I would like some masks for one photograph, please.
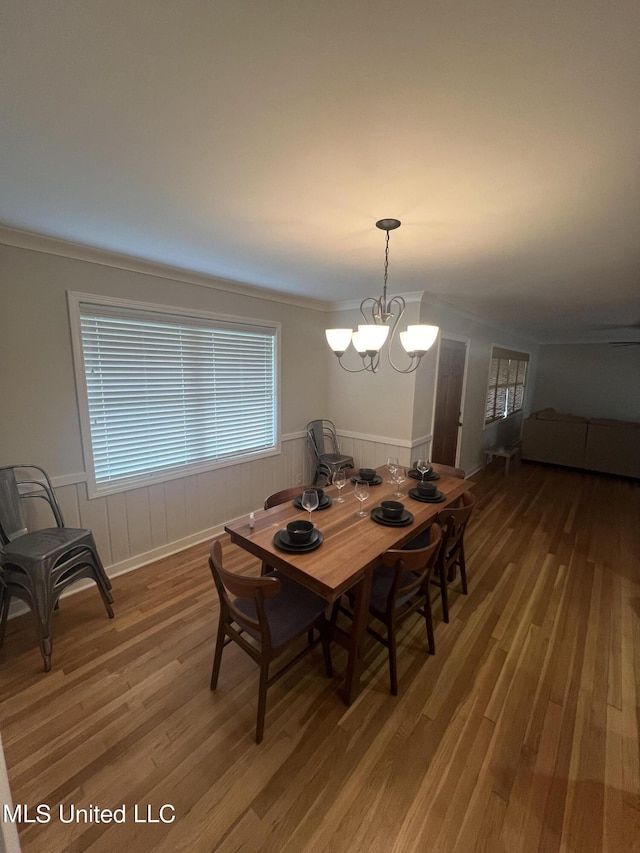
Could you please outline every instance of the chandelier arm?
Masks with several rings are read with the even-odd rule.
[[[340,367],[347,372],[352,373],[368,372],[377,373],[379,368],[380,356],[379,352],[372,356],[367,354],[362,356],[363,366],[358,369],[353,369],[346,366],[342,361],[342,355],[336,354]]]
[[[406,303],[403,297],[399,296],[394,296],[389,301],[388,306],[390,309],[394,302],[399,306],[399,311],[391,328],[387,350],[387,357],[391,366],[396,372],[406,374],[410,373],[416,370],[420,362],[421,358],[411,357],[410,366],[404,369],[397,366],[394,362],[391,355],[391,349],[397,327],[404,313],[406,307]]]
[[[358,373],[371,370],[365,363],[362,368],[356,369],[352,369],[344,365],[342,361],[342,357],[338,355],[338,361],[341,368],[347,372],[352,373]]]
[[[373,297],[365,297],[360,304],[360,312],[367,325],[370,321],[365,312],[368,303],[371,303],[371,318],[375,325],[380,316],[380,300]]]

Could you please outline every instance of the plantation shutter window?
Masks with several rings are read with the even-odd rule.
[[[80,335],[94,481],[98,492],[116,485],[162,478],[164,474],[190,473],[190,469],[210,463],[241,459],[274,451],[278,444],[276,327],[123,308],[79,302]]]
[[[524,402],[524,392],[529,358],[529,354],[494,346],[492,349],[489,378],[485,410],[485,426],[521,410]]]

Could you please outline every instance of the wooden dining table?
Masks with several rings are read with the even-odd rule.
[[[355,515],[362,508],[349,481],[341,493],[344,503],[337,502],[338,490],[335,486],[326,487],[324,492],[333,499],[329,507],[312,512],[311,519],[324,538],[318,549],[303,553],[283,552],[274,543],[274,535],[294,519],[308,518],[309,514],[290,502],[254,513],[254,526],[250,528],[250,515],[242,517],[224,526],[232,542],[315,592],[332,604],[350,589],[354,594],[353,619],[349,633],[335,624],[332,639],[346,647],[348,655],[343,698],[349,706],[359,694],[373,569],[385,550],[402,547],[431,524],[435,516],[446,507],[456,502],[460,495],[474,485],[469,481],[450,476],[443,465],[436,486],[445,499],[436,503],[421,502],[407,495],[408,489],[415,487],[415,481],[409,477],[402,485],[403,498],[392,495],[399,487],[390,480],[389,471],[383,466],[376,470],[382,481],[379,485],[371,485],[369,498],[364,505],[365,511],[378,507],[383,500],[400,500],[413,516],[413,521],[406,526],[388,526],[374,522],[369,513],[365,518]],[[437,473],[439,467],[434,463],[433,468]]]

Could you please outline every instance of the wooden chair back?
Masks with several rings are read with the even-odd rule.
[[[209,560],[209,565],[220,600],[221,606],[221,619],[228,619],[230,615],[236,622],[244,628],[249,628],[260,633],[263,643],[269,643],[270,634],[268,622],[264,610],[264,600],[278,595],[282,585],[276,577],[256,577],[239,575],[229,571],[222,566],[222,549],[219,541],[215,540],[211,545]],[[254,601],[256,609],[257,619],[254,619],[234,605],[229,593],[236,598]]]
[[[269,495],[265,500],[264,505],[264,510],[292,501],[297,497],[301,496],[304,490],[309,488],[315,488],[312,486],[301,485],[299,486],[290,487]]]
[[[411,598],[419,592],[426,590],[430,572],[434,565],[437,557],[441,541],[441,532],[439,524],[435,523],[430,526],[429,537],[429,545],[423,548],[408,550],[391,549],[382,554],[381,563],[393,569],[395,573],[387,602],[387,610],[390,614],[395,609],[397,600]]]
[[[456,562],[463,547],[463,539],[465,530],[475,504],[475,496],[470,492],[464,492],[460,499],[459,506],[445,509],[439,513],[436,520],[443,530],[439,559],[444,563],[444,568],[447,569]]]

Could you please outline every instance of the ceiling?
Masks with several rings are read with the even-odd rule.
[[[373,225],[381,217],[398,217],[404,224],[390,236],[389,293],[426,290],[453,305],[544,341],[640,340],[640,38],[640,4],[635,0],[538,0],[534,3],[505,0],[431,2],[427,0],[110,0],[3,0],[0,10],[0,223],[258,286],[335,302],[381,293],[385,235]]]

